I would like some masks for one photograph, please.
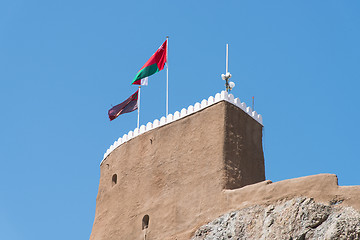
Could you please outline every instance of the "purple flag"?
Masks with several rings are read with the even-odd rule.
[[[138,110],[138,91],[140,90],[138,90],[126,100],[123,102],[111,108],[108,112],[108,113],[110,120],[111,121],[118,117],[118,116],[122,114],[131,112],[136,110],[137,108]]]

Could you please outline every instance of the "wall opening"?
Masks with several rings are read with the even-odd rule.
[[[142,230],[147,229],[149,224],[149,215],[145,215],[142,220]]]
[[[113,174],[112,179],[112,186],[116,185],[117,181],[117,174]]]

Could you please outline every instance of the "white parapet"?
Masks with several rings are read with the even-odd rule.
[[[201,108],[204,108],[208,106],[208,103],[206,99],[205,99],[201,101]]]
[[[239,98],[235,98],[234,100],[234,104],[238,107],[241,108],[241,102]]]
[[[128,140],[132,139],[134,136],[134,132],[133,131],[129,131],[127,135],[128,136]]]
[[[195,112],[201,109],[201,106],[199,102],[198,102],[194,104],[194,112]]]
[[[244,111],[246,112],[246,103],[244,102],[240,104],[242,106],[240,108]]]
[[[224,91],[222,91],[220,95],[221,95],[220,99],[221,97],[221,100],[226,100],[227,102],[228,98],[228,92]]]
[[[164,116],[160,118],[160,122],[157,118],[152,122],[148,122],[147,124],[128,132],[128,134],[125,134],[116,141],[110,147],[105,153],[101,164],[107,156],[115,149],[121,145],[125,143],[131,139],[146,132],[156,128],[170,123],[185,117],[194,113],[210,106],[220,101],[226,101],[236,106],[241,109],[258,122],[263,125],[262,115],[258,114],[256,111],[252,111],[251,107],[247,107],[245,103],[241,102],[239,98],[234,98],[233,94],[229,94],[225,91],[220,92],[222,93],[218,93],[214,96],[215,97],[211,96],[207,99],[202,100],[201,103],[198,102],[193,105],[190,105],[187,109],[183,108],[180,112],[176,111],[174,114],[170,114],[166,117]]]
[[[152,130],[153,126],[154,125],[150,122],[148,122],[146,126],[146,131]]]
[[[166,117],[166,122],[169,123],[173,121],[174,119],[173,120],[173,115],[172,114],[168,114],[167,119]]]
[[[184,108],[183,108],[180,113],[180,116],[181,118],[186,116],[187,114],[187,110]]]
[[[191,105],[190,105],[187,110],[188,114],[190,114],[194,112],[194,107]]]
[[[179,111],[176,111],[174,114],[174,118],[173,119],[174,121],[179,119],[180,118],[180,114]]]
[[[157,119],[155,119],[153,123],[153,128],[157,128],[160,124],[159,120]]]
[[[139,128],[135,128],[134,131],[133,137],[135,137],[139,135]]]
[[[232,103],[235,103],[234,101],[234,97],[233,94],[229,94],[228,97],[228,101]],[[237,104],[235,104],[235,105],[236,105]]]
[[[160,118],[160,125],[164,125],[166,122],[166,118],[164,116]]]
[[[145,124],[144,126],[143,124],[140,128],[140,134],[144,133],[146,130]]]
[[[215,103],[215,98],[212,96],[211,95],[208,99],[208,105],[210,105],[214,103]]]
[[[247,107],[246,109],[246,113],[248,113],[251,117],[252,109],[251,107]]]

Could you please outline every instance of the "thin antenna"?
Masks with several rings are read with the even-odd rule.
[[[226,81],[225,84],[225,89],[228,93],[229,92],[235,87],[235,83],[233,82],[229,82],[229,78],[230,79],[232,75],[229,72],[228,65],[229,61],[228,58],[229,50],[228,52],[229,47],[227,43],[226,45],[226,73],[221,75],[221,78]]]
[[[226,73],[228,73],[228,44],[226,44]]]
[[[252,111],[255,111],[254,106],[254,95],[252,98]]]

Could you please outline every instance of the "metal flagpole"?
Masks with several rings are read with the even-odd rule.
[[[139,86],[138,99],[138,115],[137,124],[137,128],[139,128],[140,118],[140,95],[141,85]]]
[[[168,50],[169,44],[168,42],[169,36],[165,37],[167,38],[167,42],[166,55],[166,59],[167,73],[166,88],[166,118],[168,115]]]

